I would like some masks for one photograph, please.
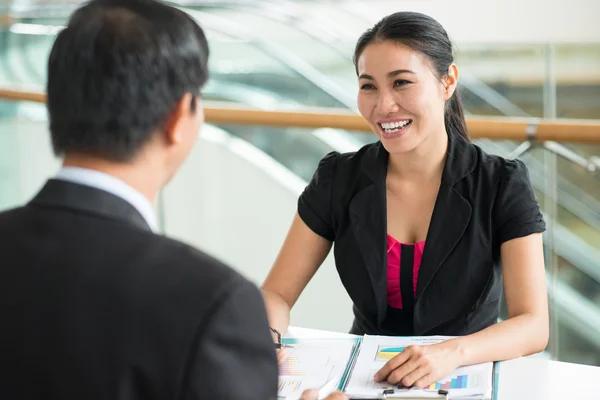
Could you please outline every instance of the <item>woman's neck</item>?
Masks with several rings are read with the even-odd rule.
[[[449,141],[447,133],[445,131],[435,135],[431,135],[413,150],[407,153],[399,154],[390,154],[388,164],[388,175],[411,181],[427,181],[432,179],[441,177],[446,159]]]

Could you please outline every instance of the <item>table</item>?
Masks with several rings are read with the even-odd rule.
[[[600,400],[600,367],[582,365],[548,360],[532,357],[524,357],[500,363],[500,374],[498,394],[497,400]],[[290,326],[285,336],[293,338],[333,338],[356,337],[350,334]]]

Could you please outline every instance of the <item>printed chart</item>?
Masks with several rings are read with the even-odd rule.
[[[480,378],[481,378],[479,374],[463,374],[459,375],[453,375],[443,380],[433,383],[429,386],[423,388],[424,390],[457,389],[469,389],[476,388],[480,386]],[[397,389],[407,389],[403,385],[399,385]]]
[[[386,362],[393,358],[399,354],[404,351],[405,347],[383,346],[379,345],[377,351],[375,361],[378,362]]]
[[[479,375],[474,374],[472,375],[458,375],[452,376],[446,379],[432,384],[428,387],[423,388],[425,389],[434,390],[447,389],[462,389],[475,388],[479,387]]]
[[[308,389],[319,389],[331,386],[331,391],[336,389],[345,371],[356,344],[356,340],[305,339],[297,341],[284,349],[287,356],[284,362],[279,367],[278,398],[293,400],[299,399],[303,392]]]
[[[363,340],[352,374],[345,389],[346,393],[353,395],[379,395],[385,390],[403,391],[410,392],[410,397],[417,397],[426,398],[436,394],[438,390],[443,389],[448,390],[453,397],[486,395],[491,392],[492,370],[492,363],[476,365],[458,368],[449,376],[424,388],[408,388],[401,385],[392,385],[386,382],[375,382],[374,375],[391,359],[402,353],[410,345],[423,346],[433,345],[447,339],[447,337],[434,336],[428,337],[413,337],[409,338],[395,337],[367,336]]]
[[[285,359],[284,363],[279,368],[279,374],[282,376],[305,376],[310,374],[307,368],[309,365],[304,364],[304,370],[298,355],[294,353],[292,353]]]
[[[281,378],[278,384],[278,393],[290,392],[294,392],[298,391],[301,387],[303,383],[303,381],[302,380],[292,379]]]

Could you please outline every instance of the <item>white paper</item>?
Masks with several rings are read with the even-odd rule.
[[[278,398],[293,400],[299,399],[303,392],[308,389],[322,389],[320,393],[324,396],[336,390],[348,364],[357,341],[353,339],[302,339],[290,345],[294,347],[285,347],[284,351],[288,354],[286,360],[279,368]]]
[[[454,373],[424,389],[413,388],[409,389],[386,383],[378,383],[374,381],[374,375],[392,358],[405,348],[411,345],[417,345],[421,346],[434,344],[451,338],[446,336],[408,337],[365,336],[362,343],[357,359],[345,392],[351,395],[381,395],[384,389],[391,389],[395,391],[393,396],[404,396],[414,398],[432,398],[439,397],[438,390],[443,389],[448,390],[450,398],[480,395],[488,397],[491,393],[493,363],[488,363],[458,368]]]

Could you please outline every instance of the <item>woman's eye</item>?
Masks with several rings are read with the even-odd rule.
[[[361,84],[361,89],[364,90],[370,90],[374,88],[375,87],[371,84],[363,84],[362,86]]]
[[[403,80],[397,80],[394,82],[394,86],[403,86],[410,83],[409,81]]]

